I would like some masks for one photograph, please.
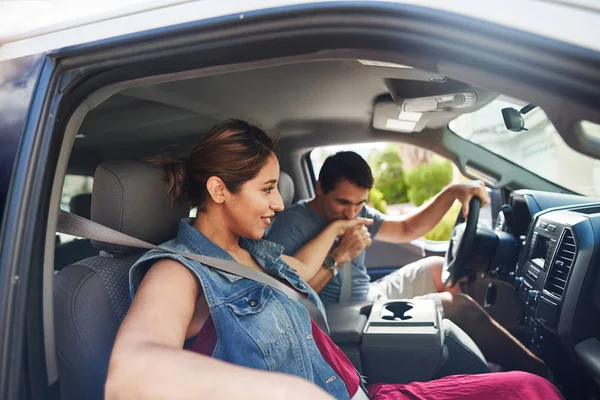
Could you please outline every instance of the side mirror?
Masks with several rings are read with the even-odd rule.
[[[503,108],[501,112],[503,117],[506,128],[511,131],[518,132],[525,130],[525,125],[523,117],[521,113],[517,110],[513,108],[509,107],[507,108]]]

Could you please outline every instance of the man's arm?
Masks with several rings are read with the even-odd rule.
[[[480,198],[483,204],[489,203],[489,196],[482,181],[474,181],[466,184],[458,184],[447,187],[436,195],[431,201],[421,206],[407,216],[395,217],[386,216],[377,235],[378,240],[395,243],[404,243],[421,237],[433,229],[451,207],[455,200],[461,201],[464,215],[468,215],[468,206],[472,197],[476,196]]]

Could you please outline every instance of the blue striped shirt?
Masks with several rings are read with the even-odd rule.
[[[267,234],[266,239],[284,246],[284,254],[293,256],[298,250],[322,231],[329,223],[309,206],[307,200],[301,200],[285,210],[277,216]],[[365,264],[366,251],[362,251],[357,257],[352,260],[352,301],[364,301],[367,297],[370,280]],[[336,277],[329,281],[319,294],[324,303],[335,303],[339,301],[344,270],[340,269]],[[383,214],[369,206],[364,206],[357,216],[367,218],[372,218],[375,222],[371,225],[367,226],[372,238],[376,235],[383,221]],[[336,247],[337,241],[332,246]]]

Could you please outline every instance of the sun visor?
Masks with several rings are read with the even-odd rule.
[[[472,87],[467,84],[446,78],[441,80],[419,81],[396,79],[385,79],[385,84],[391,96],[382,96],[376,100],[374,107],[373,128],[382,130],[413,133],[422,131],[430,121],[434,120],[433,125],[439,125],[440,121],[446,123],[460,114],[473,111],[482,106],[490,100],[487,92]]]
[[[412,81],[393,79],[386,79],[385,84],[399,109],[404,112],[421,112],[419,113],[442,111],[450,111],[462,108],[472,108],[478,104],[478,95],[476,91],[468,85],[451,79],[431,80],[426,82],[420,81]]]
[[[393,100],[388,96],[384,96],[375,102],[373,112],[373,128],[380,130],[409,133],[420,132],[425,127],[432,117],[433,112],[412,112],[402,111]]]

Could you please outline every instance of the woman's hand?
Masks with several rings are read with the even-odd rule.
[[[335,221],[330,224],[334,229],[338,237],[342,235],[347,231],[360,226],[364,226],[373,224],[375,220],[371,219],[359,217],[349,220],[343,219]]]
[[[357,218],[350,220],[339,220],[332,223],[337,225],[337,231],[340,239],[338,245],[334,248],[330,254],[340,266],[350,261],[360,254],[365,249],[371,245],[372,241],[370,234],[366,226],[375,222],[371,219],[361,218]]]

